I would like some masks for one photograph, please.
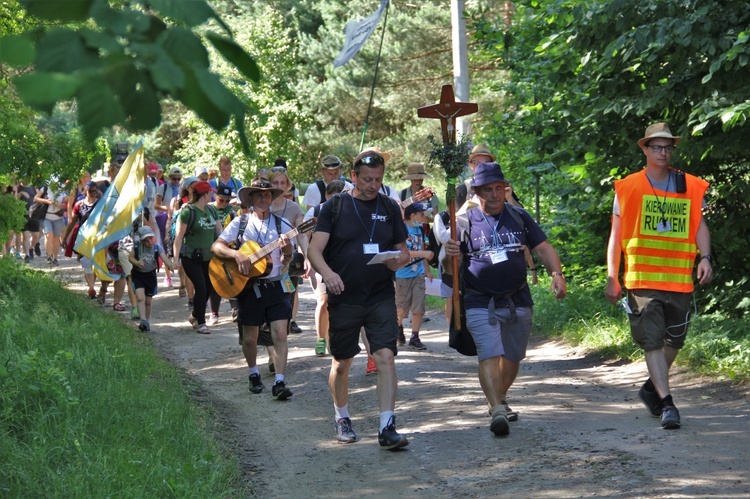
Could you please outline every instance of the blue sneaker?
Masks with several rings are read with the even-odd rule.
[[[395,424],[395,416],[391,416],[386,427],[382,431],[378,433],[378,441],[382,450],[395,450],[407,446],[409,442],[406,437],[401,435],[396,431]]]
[[[337,439],[339,443],[345,443],[343,444],[353,443],[357,441],[357,436],[353,430],[350,418],[347,417],[336,420],[334,418],[334,426],[336,430],[337,434]]]

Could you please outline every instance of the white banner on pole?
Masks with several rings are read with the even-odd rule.
[[[334,68],[344,65],[347,62],[358,52],[371,35],[378,23],[388,3],[388,0],[381,0],[380,7],[376,12],[364,19],[357,21],[350,21],[345,28],[345,43],[343,48],[334,61]]]

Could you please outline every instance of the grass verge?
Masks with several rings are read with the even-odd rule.
[[[558,302],[550,292],[550,277],[540,277],[538,285],[530,287],[535,302],[534,319],[534,332],[545,337],[559,337],[570,343],[598,353],[604,358],[638,360],[643,358],[643,352],[631,339],[627,316],[623,309],[612,305],[604,299],[605,280],[584,283],[573,281],[568,283],[568,294],[564,300]],[[719,314],[703,315],[699,313],[693,316],[686,343],[677,359],[678,364],[701,373],[744,382],[750,381],[750,320],[726,317]],[[426,302],[428,309],[443,310],[445,300],[428,295]]]
[[[233,497],[247,494],[237,489],[238,465],[212,437],[213,419],[206,409],[193,403],[179,373],[156,354],[147,339],[115,317],[68,291],[44,274],[19,265],[7,258],[0,260],[0,462],[0,496],[51,497]]]

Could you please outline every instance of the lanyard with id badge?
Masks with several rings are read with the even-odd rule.
[[[359,220],[369,237],[369,243],[363,243],[363,253],[367,255],[370,254],[378,254],[380,251],[378,243],[373,243],[372,241],[376,224],[378,220],[379,208],[379,195],[376,199],[376,204],[375,215],[371,229],[368,230],[360,215],[355,201],[353,196],[350,196],[356,214]]]
[[[494,227],[492,225],[486,215],[483,212],[482,215],[487,224],[492,228],[493,242],[493,249],[489,253],[492,264],[496,264],[504,262],[508,260],[507,252],[504,248],[500,248],[500,243],[497,232],[503,215],[505,211],[504,209],[500,214]]]

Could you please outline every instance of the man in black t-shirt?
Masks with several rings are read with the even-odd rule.
[[[381,448],[391,450],[408,445],[408,439],[396,432],[394,411],[397,388],[397,380],[394,359],[397,352],[396,343],[398,328],[393,279],[395,270],[409,262],[409,255],[405,245],[406,235],[400,209],[394,201],[379,193],[385,170],[385,158],[377,150],[367,150],[356,156],[351,173],[355,186],[351,194],[344,194],[329,200],[322,206],[315,231],[308,248],[308,260],[322,277],[328,293],[329,327],[329,345],[333,359],[329,379],[335,410],[334,424],[339,443],[351,443],[356,441],[348,411],[348,375],[354,356],[361,351],[358,342],[360,329],[364,327],[378,370],[378,398],[381,413],[378,438]],[[394,251],[394,258],[374,265],[367,264],[375,255],[387,251]]]

